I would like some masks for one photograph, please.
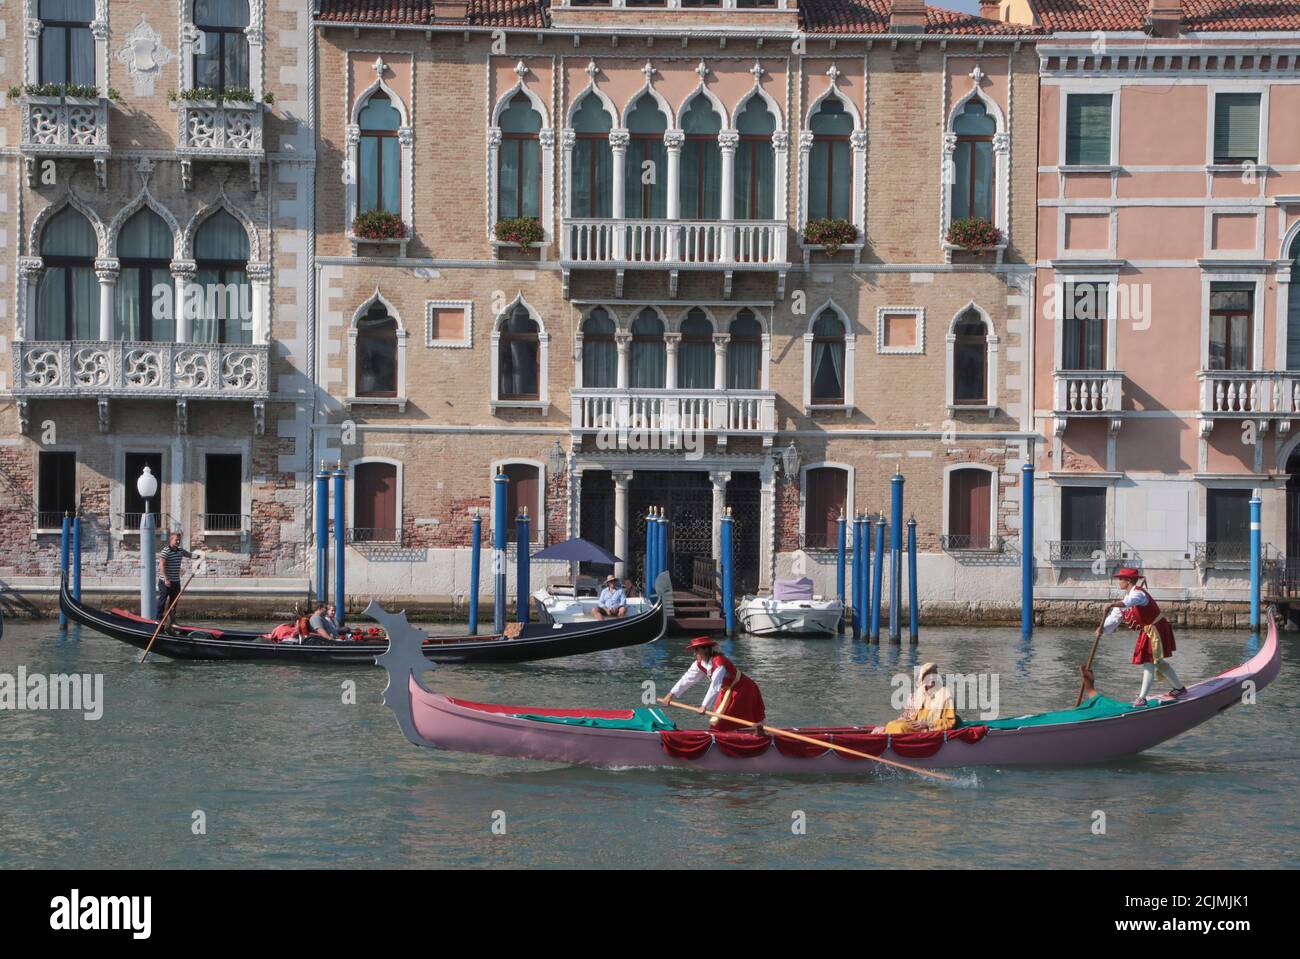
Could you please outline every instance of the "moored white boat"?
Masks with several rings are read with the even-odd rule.
[[[772,595],[746,595],[737,606],[737,615],[742,631],[754,635],[826,636],[836,635],[844,612],[842,603],[836,598],[827,599],[814,594],[812,580],[805,578],[796,580],[777,580]]]

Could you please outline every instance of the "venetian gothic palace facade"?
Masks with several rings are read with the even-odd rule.
[[[320,461],[346,469],[349,594],[464,604],[474,511],[488,531],[526,508],[537,544],[580,535],[613,549],[639,578],[647,510],[660,506],[672,522],[674,580],[687,585],[716,559],[718,519],[732,510],[744,589],[803,573],[833,591],[836,520],[888,509],[890,477],[901,473],[920,542],[920,592],[930,617],[976,618],[1017,608],[1024,463],[1036,465],[1038,595],[1061,610],[1108,594],[1105,564],[1140,561],[1172,599],[1242,598],[1241,493],[1262,492],[1270,557],[1289,552],[1292,342],[1300,343],[1300,296],[1289,295],[1300,249],[1299,17],[1195,3],[986,2],[978,17],[905,0],[317,0],[299,5],[252,0],[7,0],[0,56],[17,87],[4,102],[0,230],[7,238],[0,312],[4,340],[0,581],[9,597],[48,598],[62,513],[80,507],[87,527],[87,584],[126,592],[135,580],[141,508],[133,481],[145,464],[161,477],[164,521],[212,556],[205,594],[301,598],[312,576],[312,477]],[[499,471],[511,478],[507,518],[494,515],[489,488]]]

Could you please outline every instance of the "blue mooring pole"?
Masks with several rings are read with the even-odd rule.
[[[841,633],[844,631],[844,622],[843,611],[846,607],[845,603],[846,569],[846,520],[842,509],[837,522],[837,555],[836,578],[837,597],[841,605],[842,615],[836,631]]]
[[[860,589],[862,597],[862,607],[859,628],[860,635],[864,637],[868,636],[870,625],[870,612],[872,588],[872,552],[873,522],[869,514],[864,514],[862,518],[863,538],[863,552]]]
[[[346,616],[345,568],[346,552],[345,505],[346,473],[339,461],[333,474],[333,515],[334,537],[334,593],[336,609],[336,622],[338,626],[344,625]]]
[[[658,525],[659,542],[657,549],[657,564],[656,577],[660,573],[670,570],[671,554],[670,522],[666,518],[664,509],[660,506]]]
[[[478,621],[480,586],[480,572],[481,560],[480,553],[482,542],[482,517],[476,507],[473,518],[472,525],[470,568],[470,582],[468,604],[468,635],[477,635]]]
[[[889,612],[889,636],[891,643],[901,643],[902,569],[902,538],[904,526],[903,514],[904,478],[899,472],[891,478],[891,527],[890,531],[891,565],[890,579],[891,593]]]
[[[855,639],[861,637],[865,631],[865,603],[863,565],[866,548],[864,542],[864,527],[862,515],[855,515],[853,519],[854,532],[852,578],[852,629]]]
[[[1256,493],[1250,500],[1250,622],[1252,633],[1257,635],[1260,629],[1261,571],[1261,500]]]
[[[654,555],[656,544],[654,517],[654,507],[649,507],[645,522],[645,533],[644,594],[648,604],[653,604],[655,598],[654,593]]]
[[[72,536],[72,591],[74,599],[81,600],[82,546],[82,522],[78,506],[78,513],[73,517]]]
[[[69,576],[70,563],[69,558],[71,527],[71,520],[66,511],[62,517],[60,548],[60,560],[61,582]],[[68,620],[65,613],[60,608],[60,629],[66,629]]]
[[[917,523],[914,517],[910,517],[907,526],[907,540],[909,603],[909,638],[911,644],[916,644],[919,638],[918,609],[917,560],[916,532]]]
[[[1034,542],[1034,466],[1026,463],[1022,468],[1021,494],[1022,498],[1021,535],[1022,570],[1022,639],[1031,639],[1033,631]]]
[[[329,504],[329,473],[322,459],[316,479],[316,599],[317,603],[326,603],[328,596]]]
[[[731,507],[727,507],[721,521],[722,583],[722,603],[726,631],[728,636],[733,636],[735,632],[734,573],[733,536],[733,520]]]
[[[882,511],[878,517],[876,525],[874,580],[871,601],[870,641],[878,644],[880,636],[881,608],[883,589],[883,579],[886,521]]]
[[[494,539],[493,571],[494,575],[494,633],[504,633],[506,616],[506,559],[508,530],[507,497],[508,479],[499,467],[493,484],[494,507],[493,535]]]
[[[517,589],[516,618],[519,623],[529,623],[530,583],[530,522],[526,505],[516,520],[517,538]]]

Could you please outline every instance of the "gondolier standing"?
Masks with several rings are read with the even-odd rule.
[[[181,567],[183,558],[194,558],[195,554],[181,547],[181,532],[173,530],[169,535],[168,544],[159,553],[159,575],[163,585],[159,592],[156,619],[162,620],[174,598],[179,595],[181,588]],[[169,621],[174,615],[175,609],[168,616]]]
[[[1172,696],[1177,697],[1186,692],[1176,672],[1167,659],[1176,649],[1173,628],[1161,612],[1159,606],[1147,590],[1145,578],[1137,568],[1121,568],[1114,576],[1126,591],[1123,600],[1108,605],[1106,618],[1095,634],[1098,639],[1104,633],[1111,633],[1122,623],[1138,633],[1132,662],[1142,667],[1143,675],[1139,694],[1133,705],[1144,704],[1157,674],[1170,683]]]
[[[701,705],[703,709],[725,714],[747,722],[742,723],[710,718],[710,726],[718,732],[756,727],[765,719],[765,707],[761,693],[756,683],[742,672],[725,656],[718,651],[716,642],[707,636],[700,636],[691,641],[687,648],[695,653],[695,660],[663,701],[667,704],[707,675],[710,681],[709,689]]]

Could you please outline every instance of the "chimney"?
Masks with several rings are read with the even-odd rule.
[[[1148,0],[1148,9],[1144,24],[1147,32],[1153,36],[1166,38],[1177,37],[1181,31],[1182,15],[1182,7],[1181,0]]]
[[[889,27],[889,32],[916,33],[924,33],[926,26],[926,10],[924,0],[891,0]]]
[[[1000,9],[1001,5],[1000,0],[980,0],[979,11],[979,17],[991,20],[1000,20]]]
[[[438,21],[452,20],[461,21],[466,20],[468,15],[468,0],[433,0],[433,20]]]

